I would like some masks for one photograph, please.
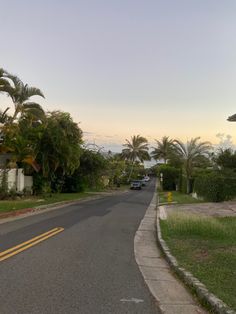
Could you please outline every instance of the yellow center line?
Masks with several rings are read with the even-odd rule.
[[[23,246],[35,241],[40,238],[45,236],[59,229],[57,228],[59,227],[55,228],[49,231],[44,233],[29,240],[20,244],[9,249],[5,251],[0,253],[0,257],[6,254],[7,253],[11,252],[21,247],[23,247]]]
[[[47,239],[63,231],[65,229],[61,227],[57,227],[47,232],[33,238],[16,246],[6,250],[0,253],[0,261],[2,261],[25,250]]]

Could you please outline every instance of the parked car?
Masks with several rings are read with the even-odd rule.
[[[131,181],[130,185],[130,189],[136,189],[141,190],[142,186],[142,181],[140,180],[134,180],[132,181]]]
[[[146,176],[142,179],[146,182],[150,181],[150,177],[148,176]]]

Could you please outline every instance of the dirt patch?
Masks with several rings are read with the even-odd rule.
[[[198,250],[194,255],[195,259],[198,261],[205,261],[209,259],[209,252],[205,249],[200,249],[202,250]]]
[[[25,208],[27,209],[15,210],[9,212],[1,213],[0,214],[0,219],[1,219],[17,216],[31,212],[32,212],[36,209],[32,208]]]

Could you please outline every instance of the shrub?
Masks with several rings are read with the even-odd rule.
[[[236,177],[235,173],[231,172],[225,173],[217,171],[200,175],[195,179],[194,186],[194,190],[199,196],[203,197],[206,201],[219,202],[224,201],[232,199],[236,196]]]
[[[163,175],[163,190],[170,191],[172,190],[176,190],[176,186],[179,180],[180,174],[180,170],[171,166],[167,165],[160,165],[158,169],[158,173],[159,177],[161,172]]]
[[[6,169],[5,169],[1,171],[0,176],[0,199],[4,199],[7,198],[8,194],[8,177]]]

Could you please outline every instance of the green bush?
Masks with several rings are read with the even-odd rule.
[[[158,173],[159,177],[161,172],[163,175],[163,190],[167,191],[176,190],[176,185],[178,184],[180,175],[180,170],[171,166],[167,165],[160,165],[158,169]]]
[[[236,195],[236,175],[234,172],[230,172],[225,173],[217,171],[213,171],[215,172],[203,174],[196,177],[194,184],[194,190],[197,194],[205,199],[205,200],[215,202],[219,202],[233,199]]]
[[[7,198],[8,194],[8,181],[7,172],[5,168],[1,173],[0,176],[0,198],[1,200]]]

